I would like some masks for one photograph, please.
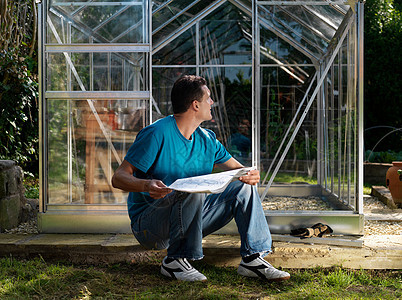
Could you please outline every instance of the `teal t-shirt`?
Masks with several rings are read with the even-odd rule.
[[[192,135],[190,140],[186,139],[181,133],[178,128],[174,117],[171,115],[157,121],[141,130],[138,134],[135,141],[128,151],[124,159],[138,169],[134,176],[143,179],[157,179],[168,185],[172,184],[176,179],[208,174],[212,172],[214,164],[220,164],[229,160],[231,156],[225,148],[216,138],[215,134],[210,130],[198,127]],[[155,200],[150,197],[148,193],[138,193],[130,192],[128,199],[128,210],[131,221],[135,221],[136,216]]]

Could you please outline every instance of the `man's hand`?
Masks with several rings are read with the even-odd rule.
[[[145,191],[149,193],[150,197],[154,198],[155,199],[159,199],[164,197],[172,191],[171,189],[167,188],[167,187],[162,181],[158,180],[149,180],[145,185]]]
[[[246,175],[239,177],[239,180],[243,182],[244,183],[252,185],[256,185],[260,180],[260,174],[258,170],[252,170],[248,172],[247,175]]]

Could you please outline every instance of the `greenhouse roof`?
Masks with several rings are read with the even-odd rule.
[[[283,0],[281,1],[257,1],[261,37],[267,39],[278,38],[278,49],[267,49],[261,43],[261,53],[268,59],[289,63],[304,63],[307,57],[311,62],[319,62],[325,54],[338,29],[346,18],[348,10],[355,5],[356,0],[343,1],[317,0],[298,1],[294,0]],[[252,0],[167,0],[152,2],[152,53],[172,51],[171,47],[162,49],[174,40],[175,47],[181,47],[183,51],[191,51],[193,35],[184,33],[191,29],[201,20],[206,21],[210,35],[226,38],[220,39],[219,48],[228,49],[234,44],[241,43],[245,48],[252,43]],[[91,1],[56,0],[50,0],[50,10],[56,18],[68,21],[79,34],[82,40],[92,39],[94,43],[110,43],[114,44],[138,42],[138,36],[146,36],[144,22],[147,18],[143,2],[138,0],[128,1],[97,0]],[[291,51],[285,55],[280,55],[280,49],[289,48],[289,44],[295,51]],[[233,21],[230,28],[225,27],[220,21]],[[169,64],[174,62],[165,61],[164,64]],[[135,21],[132,20],[133,15],[137,17]],[[143,38],[142,43],[147,39]]]

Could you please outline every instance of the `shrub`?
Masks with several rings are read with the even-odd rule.
[[[12,49],[8,51],[4,50],[0,52],[0,100],[1,104],[0,113],[0,159],[10,159],[14,160],[23,167],[33,167],[32,171],[36,172],[38,168],[29,164],[38,161],[38,105],[37,101],[38,91],[38,84],[35,82],[30,70],[34,64],[30,58],[19,57],[17,49]]]
[[[15,160],[23,169],[38,173],[38,105],[37,101],[38,91],[37,77],[36,44],[37,15],[34,0],[20,0],[18,1],[5,1],[0,8],[0,132],[0,159],[8,159]]]

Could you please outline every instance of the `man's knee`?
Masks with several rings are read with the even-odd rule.
[[[236,191],[237,190],[238,195],[240,195],[244,196],[248,198],[252,195],[257,193],[256,186],[253,186],[242,182],[238,180],[234,182],[233,183],[233,187]]]

